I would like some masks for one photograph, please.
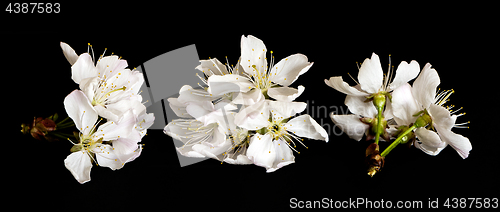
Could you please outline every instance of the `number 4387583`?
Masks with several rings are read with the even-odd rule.
[[[11,13],[58,13],[61,11],[60,7],[60,3],[9,3],[6,8],[5,11]]]

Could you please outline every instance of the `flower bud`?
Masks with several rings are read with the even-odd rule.
[[[21,132],[25,133],[26,134],[30,133],[32,137],[38,140],[42,140],[42,137],[49,141],[56,140],[52,137],[47,135],[49,131],[50,132],[56,130],[56,124],[52,119],[39,117],[38,118],[34,117],[34,119],[32,123],[28,125],[23,123],[21,126],[22,127]]]
[[[384,165],[384,157],[380,156],[379,147],[377,144],[373,143],[371,144],[370,144],[366,150],[366,154],[365,163],[367,164],[368,168],[367,173],[372,177],[378,172],[380,172]]]

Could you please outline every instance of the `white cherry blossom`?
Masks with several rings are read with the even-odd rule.
[[[115,55],[105,56],[101,56],[96,63],[90,53],[84,53],[78,56],[72,48],[65,43],[61,42],[61,47],[64,54],[72,66],[72,78],[79,86],[92,104],[99,115],[109,120],[118,121],[124,112],[130,109],[127,104],[123,104],[122,100],[129,99],[133,99],[137,101],[142,101],[142,97],[138,94],[141,86],[144,82],[144,77],[140,72],[127,69],[127,62]]]
[[[468,138],[450,131],[454,127],[461,127],[464,123],[455,125],[457,117],[464,114],[454,114],[460,110],[450,112],[451,108],[446,108],[442,105],[447,102],[448,98],[454,91],[452,90],[443,91],[436,95],[436,91],[437,87],[440,83],[440,79],[435,69],[431,68],[431,66],[428,62],[418,77],[413,84],[413,87],[407,84],[401,86],[393,92],[393,109],[394,117],[398,125],[407,125],[413,123],[418,118],[414,115],[422,111],[428,114],[431,118],[430,129],[422,127],[416,129],[415,133],[419,141],[415,142],[415,146],[430,155],[437,155],[448,145],[452,146],[458,153],[464,159],[468,157],[469,153],[473,148]]]
[[[64,103],[67,114],[74,121],[75,125],[79,131],[79,141],[75,142],[71,141],[74,145],[72,149],[72,153],[64,160],[66,168],[70,171],[78,182],[83,183],[90,181],[90,171],[92,167],[92,162],[104,167],[108,167],[114,170],[119,169],[126,163],[133,160],[140,155],[141,150],[141,146],[136,143],[140,140],[135,140],[138,136],[133,134],[133,128],[135,124],[135,118],[129,111],[119,123],[109,121],[99,126],[98,115],[82,91],[75,90],[65,98]],[[112,142],[112,145],[107,143]]]

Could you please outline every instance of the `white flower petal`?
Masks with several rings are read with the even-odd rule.
[[[220,111],[223,116],[225,112],[233,111],[239,109],[237,105],[235,105],[232,101],[225,99],[220,101],[214,105],[214,110],[218,112]]]
[[[255,70],[253,67],[254,65],[259,72],[264,73],[265,70],[267,70],[267,65],[266,54],[267,50],[265,45],[264,45],[263,41],[249,34],[247,38],[242,34],[241,41],[241,56],[240,63],[244,70],[250,75],[256,74]]]
[[[440,83],[440,79],[435,69],[431,69],[431,64],[427,63],[422,70],[417,78],[413,84],[412,92],[415,98],[424,108],[428,108],[433,102],[434,104],[434,99],[436,95],[436,91],[437,87]]]
[[[95,147],[93,151],[95,154],[98,165],[104,167],[108,167],[113,170],[121,169],[124,165],[125,161],[121,162],[123,161],[118,160],[118,158],[113,149],[114,148],[109,145],[100,145],[100,146],[96,148]]]
[[[100,116],[106,119],[107,120],[111,121],[115,121],[119,120],[120,116],[119,117],[118,111],[114,111],[105,107],[100,105],[96,105],[94,108],[98,114]]]
[[[102,75],[106,74],[107,78],[111,78],[115,76],[118,72],[123,70],[124,69],[128,66],[128,64],[126,60],[118,59],[120,58],[116,55],[110,55],[112,56],[107,56],[100,58],[97,62],[96,66],[95,66],[101,73]]]
[[[89,77],[94,77],[98,76],[98,72],[94,65],[94,61],[93,63],[91,56],[87,53],[83,53],[85,54],[80,55],[77,60],[73,65],[71,68],[72,70],[72,79],[73,79],[75,83],[79,84],[81,80],[82,80]]]
[[[175,119],[167,124],[164,128],[164,133],[170,136],[175,139],[180,141],[185,144],[193,137],[189,138],[188,136],[190,132],[185,125],[188,125],[194,128],[197,128],[203,126],[203,123],[200,122],[195,119]]]
[[[253,162],[251,160],[250,161],[246,155],[244,155],[241,154],[237,156],[236,159],[231,158],[229,157],[225,159],[224,158],[224,162],[231,164],[252,164]]]
[[[167,124],[164,129],[164,133],[180,141],[185,144],[192,144],[202,142],[208,142],[210,141],[208,132],[212,133],[211,131],[216,124],[205,126],[201,122],[194,119],[177,119],[172,121]]]
[[[327,85],[337,90],[338,91],[348,95],[357,96],[368,96],[368,94],[353,87],[349,86],[349,84],[343,81],[342,77],[340,76],[336,77],[332,77],[328,80],[324,80]]]
[[[454,148],[460,155],[464,159],[468,157],[469,153],[472,149],[472,146],[468,138],[450,131],[453,127],[456,120],[456,115],[450,115],[450,112],[445,108],[439,105],[431,104],[429,108],[429,112],[433,120],[433,123],[435,128],[439,134],[440,138],[445,142]]]
[[[140,140],[136,140],[127,138],[118,138],[112,142],[112,148],[119,159],[124,162],[128,160],[128,159],[139,147],[138,142],[140,142]]]
[[[357,115],[335,115],[331,112],[330,116],[332,120],[335,124],[337,126],[352,139],[357,140],[355,141],[360,141],[363,136],[370,126],[364,123],[359,120],[361,118]]]
[[[144,111],[146,110],[145,106],[141,103],[139,99],[133,97],[138,97],[136,96],[121,100],[120,101],[108,104],[105,107],[98,105],[94,107],[100,116],[106,118],[108,122],[109,121],[112,121],[117,122],[122,118],[124,113],[130,110],[137,116],[139,111],[145,110]]]
[[[385,108],[383,114],[385,119],[388,120],[389,120],[394,118],[393,111],[392,103],[387,97],[386,102]]]
[[[432,118],[434,125],[435,125],[441,129],[450,131],[453,127],[457,118],[456,115],[451,115],[449,111],[445,108],[442,106],[431,104],[428,109],[428,111],[430,114]]]
[[[293,133],[298,136],[312,139],[321,140],[328,142],[329,139],[328,134],[325,129],[320,126],[316,121],[309,116],[310,115],[305,114],[294,118],[285,123],[286,129],[288,131]]]
[[[255,85],[247,78],[243,76],[234,74],[226,74],[228,75],[221,76],[217,75],[213,75],[207,79],[209,87],[207,91],[211,94],[217,96],[233,92],[248,92],[250,89],[255,88]]]
[[[288,146],[283,140],[280,139],[278,140],[273,141],[274,148],[276,152],[276,157],[275,159],[272,167],[267,169],[266,172],[268,173],[273,172],[287,165],[294,163],[295,158],[292,151]]]
[[[179,96],[177,99],[179,103],[185,104],[191,102],[210,101],[211,101],[215,98],[208,93],[208,92],[203,89],[195,89],[193,88],[189,85],[183,85],[179,91]]]
[[[84,135],[88,135],[95,124],[97,120],[98,115],[92,106],[88,99],[82,91],[78,90],[75,90],[69,94],[64,100],[64,106],[68,115],[73,121],[78,130],[84,134]]]
[[[472,146],[468,138],[461,135],[455,133],[450,130],[441,129],[436,127],[436,129],[438,132],[441,139],[445,142],[451,146],[458,152],[460,156],[464,159],[468,157],[469,153],[472,149]]]
[[[398,125],[409,125],[410,123],[414,123],[417,117],[412,116],[417,113],[423,109],[417,103],[413,95],[411,86],[407,82],[397,88],[392,93],[392,108],[393,114]]]
[[[64,160],[65,166],[72,174],[78,182],[82,184],[86,182],[90,181],[90,172],[92,167],[92,163],[90,158],[87,153],[83,151],[80,151],[72,153],[71,154],[67,156],[68,157]]]
[[[115,139],[122,138],[126,138],[132,133],[136,134],[139,132],[133,131],[135,124],[136,117],[131,111],[127,111],[127,112],[123,114],[123,116],[119,122],[109,121],[101,125],[94,134],[95,138],[96,139],[103,138],[104,141],[117,140]],[[131,136],[136,138],[136,135]]]
[[[433,131],[420,127],[415,130],[415,133],[419,141],[415,142],[415,147],[420,149],[426,153],[434,156],[440,153],[447,145],[447,143],[443,142],[437,133]]]
[[[208,101],[202,102],[192,102],[186,107],[186,111],[192,116],[199,121],[202,122],[205,126],[212,123],[221,123],[225,122],[225,117],[230,110],[234,110],[235,106],[225,101],[220,102],[214,106],[212,102]]]
[[[414,60],[412,60],[409,65],[406,61],[402,61],[398,67],[394,78],[392,82],[389,86],[389,90],[393,90],[413,79],[418,76],[420,69],[420,67],[418,63]]]
[[[178,101],[178,98],[169,98],[167,99],[172,110],[178,117],[185,118],[193,118],[186,110],[187,104],[184,104]]]
[[[232,146],[231,141],[225,139],[225,134],[224,134],[219,131],[218,131],[213,134],[213,138],[212,139],[217,141],[213,141],[213,143],[217,143],[217,145],[211,145],[211,143],[205,143],[197,144],[193,145],[192,149],[197,152],[207,157],[212,158],[218,160],[222,160],[222,158],[218,158]]]
[[[129,69],[123,69],[119,70],[115,70],[112,72],[113,74],[111,77],[109,71],[106,77],[106,84],[111,85],[116,88],[121,88],[125,87],[126,91],[130,90],[129,81],[134,80],[130,82],[135,84],[135,81],[139,79],[137,78],[131,79],[130,76],[132,75],[132,71]],[[121,93],[123,92],[113,92],[115,93],[110,93],[110,97],[108,97],[108,99],[113,98],[113,96]]]
[[[194,119],[178,119],[168,123],[168,124],[164,129],[164,133],[170,136],[175,139],[180,141],[185,144],[185,145],[177,149],[182,155],[191,155],[191,151],[197,151],[193,147],[193,145],[201,143],[207,145],[211,147],[216,147],[224,143],[226,140],[222,127],[216,124],[212,124],[205,126],[200,122]],[[202,151],[197,154],[192,153],[196,156],[196,155],[200,155],[204,157]]]
[[[144,77],[144,75],[138,71],[132,71],[130,75],[128,76],[128,80],[126,85],[127,91],[129,91],[134,94],[138,94],[145,80]]]
[[[186,157],[200,158],[204,158],[206,157],[202,154],[193,150],[192,147],[194,146],[184,146],[180,147],[177,147],[176,150],[182,155]]]
[[[273,144],[272,138],[270,134],[261,135],[257,132],[250,140],[250,144],[247,151],[247,155],[248,159],[252,161],[256,165],[264,167],[267,169],[273,168],[272,167],[276,158],[276,154],[275,148]]]
[[[289,87],[281,87],[269,88],[267,94],[278,101],[288,102],[292,102],[293,101],[303,93],[305,89],[305,87],[301,85],[299,85],[297,89]]]
[[[213,110],[213,106],[212,102],[208,101],[204,101],[204,102],[191,103],[187,105],[186,110],[189,114],[199,121],[200,121],[205,124],[213,123],[214,119],[212,119],[214,114],[210,114]]]
[[[242,110],[235,115],[234,119],[234,123],[238,126],[244,128],[248,130],[257,130],[263,127],[268,126],[269,122],[269,109],[267,101],[262,101],[247,107]]]
[[[96,90],[99,89],[99,84],[100,80],[99,77],[95,76],[97,77],[89,77],[81,80],[79,84],[79,88],[83,91],[89,100],[90,101],[92,101],[94,99]]]
[[[283,59],[273,66],[270,73],[271,81],[280,85],[284,86],[288,86],[294,82],[298,77],[308,71],[313,64],[314,63],[309,62],[306,56],[302,54],[294,54]]]
[[[257,89],[253,89],[245,93],[241,92],[237,92],[232,94],[232,102],[235,104],[252,105],[265,99],[264,95],[263,95],[261,90],[256,88]]]
[[[372,94],[378,92],[382,85],[383,81],[383,73],[378,55],[374,54],[373,52],[371,59],[366,58],[359,69],[358,80],[362,90]]]
[[[154,123],[155,118],[154,113],[145,113],[143,114],[138,116],[138,117],[135,130],[139,131],[141,138],[145,136],[147,132],[147,128],[148,130]]]
[[[113,162],[118,162],[123,165],[124,164],[128,162],[132,161],[138,157],[139,157],[142,151],[142,146],[137,143],[141,140],[135,140],[124,138],[120,138],[112,142],[112,151],[116,156],[116,161]]]
[[[217,58],[212,58],[214,59],[204,60],[200,60],[200,65],[199,65],[195,68],[201,71],[209,77],[213,75],[224,75],[229,74],[229,73],[225,65],[220,62]]]
[[[304,111],[307,106],[307,104],[303,102],[292,102],[272,101],[268,100],[268,104],[270,109],[273,110],[270,112],[274,113],[275,110],[279,115],[277,118],[273,113],[273,118],[274,120],[288,118]]]
[[[67,44],[63,42],[60,42],[60,45],[63,51],[63,53],[65,57],[72,66],[77,60],[78,58],[78,56],[74,50]]]
[[[344,103],[348,106],[349,111],[350,111],[354,114],[359,115],[363,115],[361,116],[372,118],[376,117],[378,113],[374,105],[373,106],[373,101],[367,101],[366,102],[367,98],[363,96],[357,96],[347,95]]]

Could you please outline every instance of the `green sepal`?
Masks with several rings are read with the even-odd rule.
[[[58,115],[56,112],[55,114],[49,117],[50,120],[51,118],[54,122],[57,121],[58,117]]]
[[[79,132],[75,131],[73,131],[73,135],[78,142],[80,139]]]
[[[70,150],[72,152],[77,152],[82,150],[82,145],[78,144],[74,145],[73,146]]]

